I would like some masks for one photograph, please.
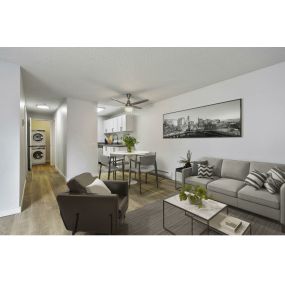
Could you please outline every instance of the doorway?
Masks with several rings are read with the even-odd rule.
[[[33,118],[30,118],[28,130],[29,134],[29,147],[28,151],[29,155],[28,160],[29,158],[29,170],[32,170],[32,165],[53,165],[53,121],[49,120]]]

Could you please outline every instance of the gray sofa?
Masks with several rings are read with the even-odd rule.
[[[201,185],[206,187],[209,193],[213,199],[229,205],[249,211],[278,221],[281,223],[283,233],[285,230],[285,184],[283,184],[280,190],[280,193],[275,194],[271,194],[265,189],[256,190],[253,187],[246,185],[244,181],[249,172],[253,170],[257,170],[261,172],[266,172],[272,168],[277,166],[281,169],[285,171],[285,164],[250,161],[244,161],[207,157],[205,157],[200,160],[207,160],[209,165],[214,165],[214,179],[200,178],[195,176],[191,167],[183,169],[182,174],[182,180],[183,184]]]

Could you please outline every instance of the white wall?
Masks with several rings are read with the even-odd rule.
[[[55,166],[58,171],[64,176],[66,177],[66,147],[67,125],[67,104],[63,103],[58,109],[55,114],[54,118],[55,138],[54,136],[55,148]]]
[[[20,66],[8,63],[0,62],[0,87],[1,101],[0,124],[0,130],[1,134],[0,139],[0,149],[1,153],[0,166],[0,178],[1,182],[0,195],[0,216],[3,216],[17,213],[21,210],[20,206],[26,174],[25,151],[26,153],[25,140],[25,134],[24,125],[22,125],[22,120],[26,117],[24,97],[21,86],[21,81]]]
[[[98,116],[97,119],[97,141],[100,142],[104,142],[105,138],[104,131],[104,118]]]
[[[177,162],[181,156],[185,156],[188,149],[192,151],[194,160],[204,156],[210,156],[234,159],[263,161],[285,163],[285,155],[284,151],[285,139],[284,125],[285,119],[285,63],[281,63],[276,65],[247,74],[203,88],[158,102],[147,108],[137,113],[136,135],[139,143],[136,148],[149,150],[157,152],[158,162],[158,168],[167,171],[173,177],[174,168],[179,165]],[[240,138],[206,138],[172,139],[163,139],[163,114],[166,113],[225,101],[242,98],[243,102],[242,118],[243,128],[243,136]]]
[[[98,149],[97,142],[97,106],[94,102],[72,99],[67,98],[67,108],[68,112],[67,117],[67,165],[66,163],[67,171],[67,179],[84,172],[90,172],[94,175],[97,174],[98,155],[97,153]]]
[[[59,108],[55,114],[55,166],[68,181],[72,177],[85,172],[90,172],[94,175],[98,173],[97,167],[98,161],[97,130],[97,113],[96,104],[93,102],[73,99],[68,98],[64,104]]]

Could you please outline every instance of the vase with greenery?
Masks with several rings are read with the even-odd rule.
[[[127,148],[128,153],[129,152],[132,152],[132,149],[135,145],[136,144],[138,143],[135,137],[133,137],[129,135],[125,135],[123,138],[123,141]]]
[[[180,201],[186,200],[188,199],[190,203],[196,205],[200,208],[203,206],[203,200],[206,200],[210,197],[208,197],[206,188],[202,186],[198,185],[193,185],[187,184],[189,185],[184,185],[180,191],[179,195]]]
[[[184,168],[192,167],[191,166],[191,161],[192,153],[189,149],[187,152],[186,158],[184,158],[182,157],[179,161],[179,163],[183,163],[184,164]]]

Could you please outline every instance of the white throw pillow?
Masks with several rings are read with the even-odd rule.
[[[94,182],[86,187],[87,193],[89,193],[101,195],[110,195],[112,194],[108,187],[107,187],[103,181],[97,178],[96,178]]]

